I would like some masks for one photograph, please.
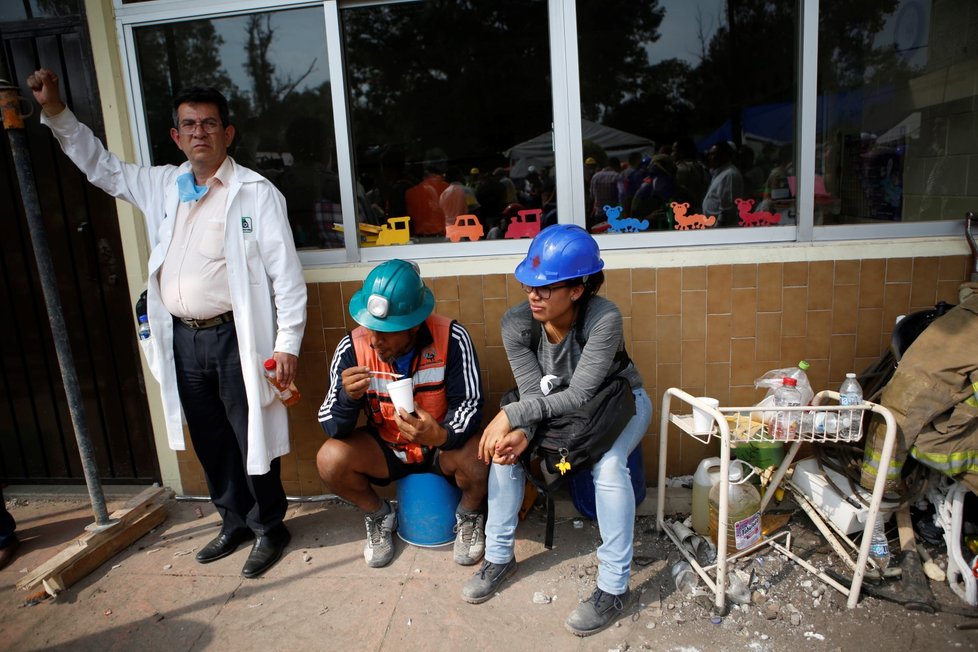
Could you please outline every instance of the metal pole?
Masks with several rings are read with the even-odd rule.
[[[18,88],[5,79],[7,75],[6,65],[0,56],[0,109],[2,113],[3,125],[9,140],[35,256],[55,347],[63,380],[69,409],[86,481],[95,517],[95,526],[100,528],[111,525],[87,427],[87,421],[69,341],[48,242],[43,226],[35,181],[20,107],[22,99]]]

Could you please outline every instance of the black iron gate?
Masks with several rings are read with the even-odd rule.
[[[51,334],[9,148],[4,144],[0,157],[0,357],[0,478],[7,482],[84,482],[52,337],[68,338],[72,349],[98,468],[104,482],[147,483],[160,479],[134,330],[114,200],[90,185],[62,153],[46,128],[34,116],[25,121],[44,222],[69,332]],[[38,66],[53,69],[61,79],[63,96],[79,118],[101,136],[104,131],[84,16],[73,15],[0,23],[1,50],[13,79],[31,105],[35,104],[24,80]]]

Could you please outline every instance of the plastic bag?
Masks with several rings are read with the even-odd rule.
[[[794,367],[771,370],[755,380],[755,387],[768,389],[765,398],[756,405],[760,407],[774,406],[774,393],[782,384],[783,378],[788,377],[796,378],[797,388],[801,392],[801,405],[809,405],[814,397],[814,393],[812,389],[806,373],[800,367]]]

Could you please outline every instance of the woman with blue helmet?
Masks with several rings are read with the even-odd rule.
[[[597,517],[602,543],[597,552],[599,564],[596,590],[570,614],[565,624],[574,635],[587,636],[607,627],[626,608],[630,595],[628,586],[633,547],[635,500],[627,464],[628,456],[645,434],[651,421],[652,405],[637,369],[630,363],[623,369],[612,366],[617,353],[624,347],[621,313],[612,301],[596,295],[604,280],[603,263],[596,241],[580,226],[559,225],[542,230],[532,241],[526,257],[514,272],[529,300],[509,310],[502,319],[502,338],[521,398],[503,407],[485,430],[480,442],[480,459],[491,464],[485,557],[481,569],[463,586],[462,599],[475,604],[487,601],[516,569],[515,534],[525,483],[524,469],[518,462],[521,454],[529,448],[536,425],[571,412],[591,399],[609,376],[617,372],[630,382],[637,410],[610,448],[592,467]]]

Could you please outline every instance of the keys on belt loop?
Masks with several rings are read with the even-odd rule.
[[[179,318],[181,323],[192,329],[199,330],[215,327],[233,321],[233,312],[230,311],[212,318],[204,319],[193,319]]]

